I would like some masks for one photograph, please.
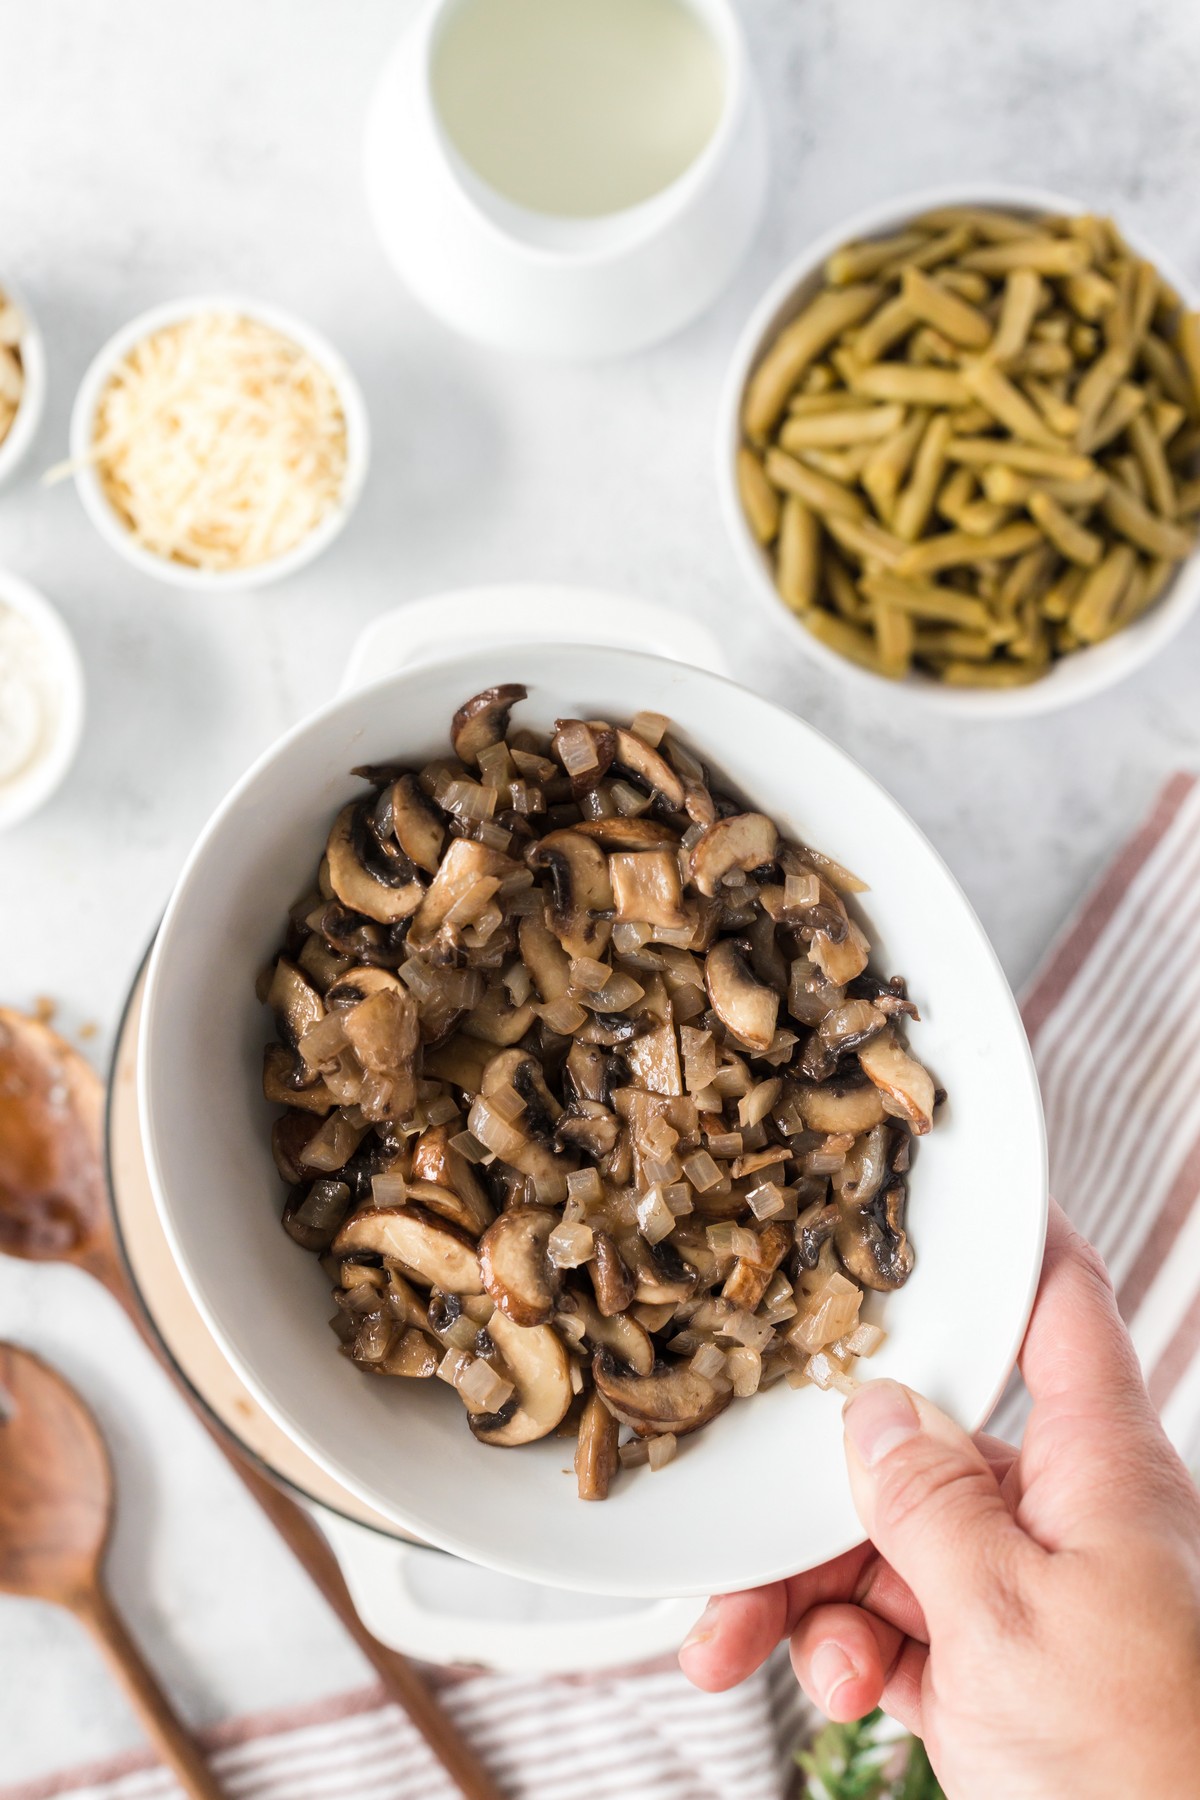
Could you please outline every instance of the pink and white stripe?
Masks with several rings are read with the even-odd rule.
[[[1200,781],[1181,774],[1170,780],[1149,818],[1068,923],[1027,993],[1024,1014],[1042,1084],[1050,1143],[1052,1190],[1109,1262],[1155,1400],[1178,1447],[1193,1461],[1200,1458]],[[791,1750],[811,1720],[782,1655],[734,1694],[702,1696],[671,1666],[551,1681],[473,1674],[439,1676],[444,1705],[513,1800],[781,1800],[790,1785]],[[208,1734],[213,1769],[231,1800],[454,1800],[455,1791],[403,1714],[375,1689],[289,1712],[235,1721]],[[5,1800],[180,1800],[173,1778],[146,1753],[0,1791]],[[1020,1429],[1020,1384],[1000,1406],[995,1429]]]
[[[1167,784],[1149,817],[1069,921],[1028,990],[1023,1011],[1041,1083],[1049,1139],[1051,1187],[1059,1201],[1106,1258],[1152,1394],[1177,1447],[1193,1463],[1200,1455],[1200,784],[1192,774],[1176,774]],[[1022,1395],[1014,1386],[992,1426],[1003,1436],[1019,1428]]]

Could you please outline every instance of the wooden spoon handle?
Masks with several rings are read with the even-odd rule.
[[[337,1559],[307,1511],[262,1473],[203,1408],[162,1350],[114,1243],[101,1241],[89,1254],[84,1266],[120,1304],[170,1378],[353,1640],[374,1668],[390,1698],[400,1706],[467,1800],[504,1800],[501,1789],[441,1705],[423,1675],[408,1658],[377,1640],[359,1617]]]
[[[195,1739],[180,1720],[99,1581],[75,1602],[75,1614],[88,1626],[122,1684],[149,1737],[192,1800],[225,1800]]]

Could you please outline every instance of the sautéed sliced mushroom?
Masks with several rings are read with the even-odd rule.
[[[943,1094],[907,1043],[918,1014],[902,979],[876,974],[855,898],[864,883],[726,791],[658,713],[619,722],[560,718],[549,735],[513,723],[526,689],[513,683],[472,696],[453,717],[447,754],[416,768],[393,763],[355,770],[366,790],[337,812],[308,892],[291,908],[282,947],[258,985],[277,1027],[264,1055],[264,1096],[277,1107],[271,1150],[287,1191],[282,1226],[331,1276],[338,1348],[366,1374],[442,1381],[455,1391],[478,1443],[513,1448],[555,1434],[575,1437],[579,1497],[598,1501],[635,1466],[664,1467],[683,1438],[718,1424],[726,1407],[779,1381],[850,1391],[856,1365],[885,1335],[862,1311],[867,1294],[899,1288],[916,1264],[906,1218],[913,1139],[931,1130]]]

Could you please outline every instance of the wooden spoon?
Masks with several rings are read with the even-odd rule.
[[[0,1251],[29,1260],[73,1263],[102,1283],[124,1310],[347,1631],[375,1669],[390,1697],[399,1704],[468,1800],[503,1800],[499,1789],[408,1658],[380,1643],[361,1622],[333,1551],[304,1509],[263,1475],[199,1405],[161,1353],[121,1258],[103,1170],[103,1084],[84,1058],[47,1026],[18,1012],[0,1006]]]
[[[111,1472],[103,1441],[93,1418],[65,1380],[28,1352],[0,1343],[0,1507],[0,1590],[63,1605],[90,1629],[122,1683],[150,1738],[193,1800],[222,1800],[199,1748],[173,1710],[111,1602],[102,1580],[101,1565],[110,1527],[113,1503]]]

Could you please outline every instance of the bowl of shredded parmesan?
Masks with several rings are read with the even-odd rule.
[[[61,472],[73,474],[86,511],[107,541],[142,571],[179,586],[209,590],[258,586],[293,572],[321,552],[343,527],[362,489],[369,453],[366,407],[356,381],[340,355],[318,332],[272,306],[239,298],[219,297],[172,302],[142,314],[113,337],[96,356],[81,385],[71,420],[70,459]]]

